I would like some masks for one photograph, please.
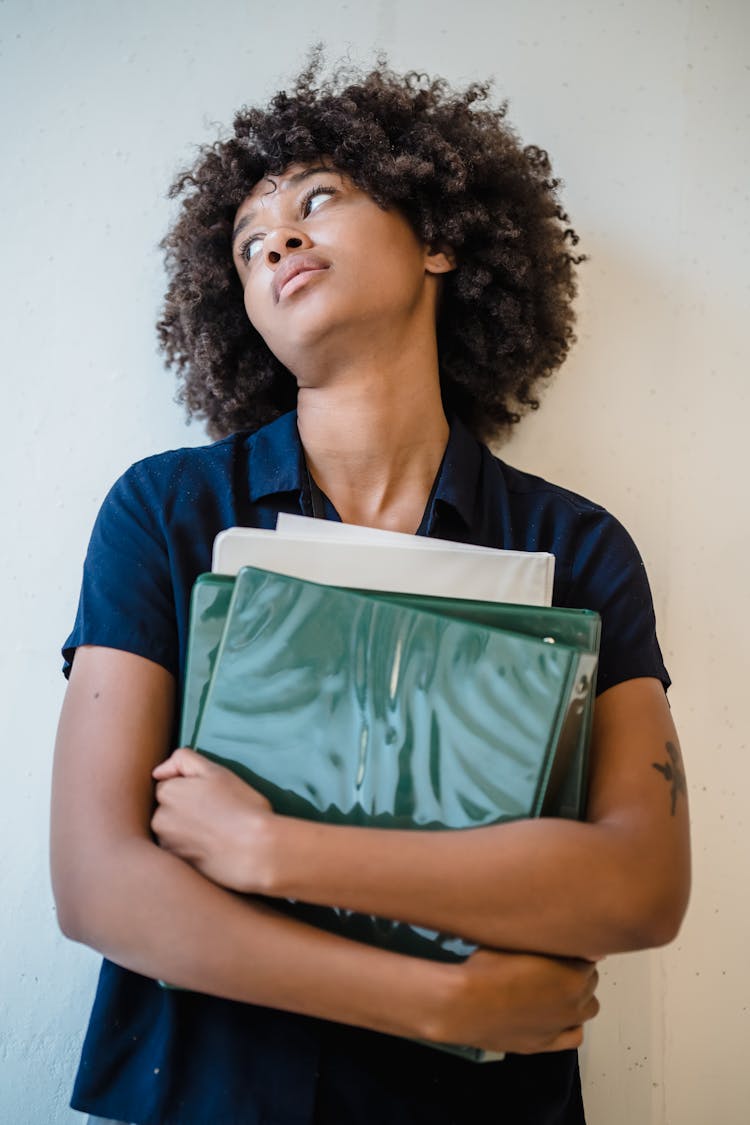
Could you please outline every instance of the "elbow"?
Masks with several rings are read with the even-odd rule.
[[[90,900],[96,896],[96,889],[87,889],[83,880],[56,872],[53,863],[52,878],[52,887],[58,926],[63,935],[70,940],[85,944],[90,944],[86,922],[91,913]]]
[[[63,935],[70,940],[89,946],[101,952],[117,935],[117,931],[133,903],[132,888],[139,880],[131,874],[134,860],[139,861],[141,852],[140,841],[136,844],[138,855],[129,841],[119,840],[114,848],[101,844],[96,855],[83,855],[78,851],[53,852],[51,867],[52,886],[58,925]]]
[[[662,870],[662,876],[649,888],[650,892],[646,896],[647,903],[646,908],[650,916],[645,935],[649,939],[647,947],[656,947],[665,946],[675,940],[679,933],[689,904],[691,885],[691,867],[690,850],[688,844],[681,855],[675,856],[672,864],[667,868]]]
[[[75,905],[62,896],[55,895],[55,902],[57,922],[61,933],[70,940],[85,943],[84,929],[79,913],[75,908]]]
[[[688,907],[690,891],[690,882],[688,877],[682,886],[671,888],[669,893],[665,894],[653,907],[651,924],[646,935],[649,939],[649,947],[658,947],[667,945],[674,941],[679,933]]]
[[[649,835],[634,838],[632,833],[622,833],[619,829],[609,838],[613,846],[608,856],[606,881],[601,882],[599,900],[606,947],[601,948],[603,953],[623,953],[666,946],[677,938],[688,907],[691,882],[691,860],[689,838],[686,832],[675,840],[655,840]]]
[[[689,873],[681,879],[671,879],[660,884],[638,887],[633,897],[623,896],[622,900],[624,907],[619,913],[617,921],[617,933],[614,939],[612,952],[627,952],[666,946],[677,938],[686,913],[689,900],[690,886]]]
[[[655,908],[650,914],[639,919],[636,925],[632,927],[628,936],[628,950],[633,951],[666,946],[676,939],[680,930],[685,911],[663,906]]]

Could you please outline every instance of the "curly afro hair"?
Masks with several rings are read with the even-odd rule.
[[[316,51],[290,91],[277,92],[266,108],[242,108],[235,117],[233,137],[202,148],[193,167],[177,176],[169,195],[182,200],[179,216],[163,242],[169,282],[158,334],[168,364],[176,368],[181,385],[178,396],[190,416],[205,419],[210,437],[258,428],[296,405],[296,382],[248,321],[231,253],[231,235],[235,210],[262,177],[323,156],[383,207],[399,207],[423,243],[451,246],[458,268],[445,276],[437,326],[441,386],[445,410],[457,414],[479,438],[493,439],[538,405],[539,386],[562,364],[574,339],[575,266],[583,259],[572,251],[578,240],[560,203],[547,152],[535,146],[523,146],[505,118],[507,105],[488,106],[489,83],[476,83],[457,93],[445,81],[414,72],[398,76],[382,60],[367,74],[339,66],[328,79],[321,79],[321,54]]]

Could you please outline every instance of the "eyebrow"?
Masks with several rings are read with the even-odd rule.
[[[310,167],[285,179],[282,190],[296,186],[309,177],[325,172],[336,173],[336,169],[329,165],[321,165]],[[255,221],[257,214],[256,209],[246,213],[233,230],[231,239],[232,247],[239,234]]]

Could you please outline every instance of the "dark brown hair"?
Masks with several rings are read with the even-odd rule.
[[[266,108],[242,108],[235,117],[233,136],[202,149],[193,167],[176,177],[169,196],[182,199],[178,218],[164,241],[169,284],[158,334],[168,364],[176,368],[181,384],[179,396],[191,416],[205,419],[211,437],[257,428],[296,405],[296,383],[248,321],[231,253],[231,234],[235,210],[262,176],[323,156],[384,207],[398,206],[425,244],[451,246],[458,268],[445,276],[437,327],[442,394],[446,410],[457,414],[479,437],[494,437],[538,404],[539,385],[561,365],[573,340],[575,276],[577,237],[560,203],[547,152],[534,146],[523,146],[506,119],[506,104],[488,105],[489,83],[476,83],[457,93],[445,81],[414,72],[398,76],[382,62],[365,74],[341,66],[322,79],[320,51],[315,53],[290,90],[277,93]]]

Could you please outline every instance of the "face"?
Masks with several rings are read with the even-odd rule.
[[[445,252],[434,252],[420,242],[405,217],[395,209],[384,210],[347,177],[322,161],[315,164],[291,166],[282,174],[261,179],[236,212],[233,237],[233,258],[244,292],[246,314],[276,356],[297,375],[305,366],[306,356],[324,356],[328,348],[367,347],[369,338],[383,340],[383,332],[397,337],[415,323],[428,319],[434,332],[438,276],[454,267]]]

